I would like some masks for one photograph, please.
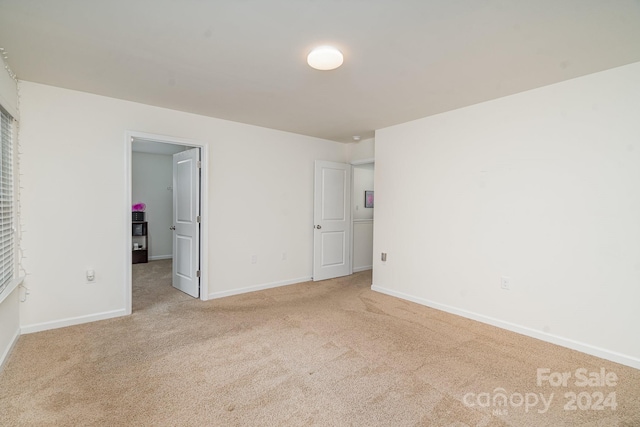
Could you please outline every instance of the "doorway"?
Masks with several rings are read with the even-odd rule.
[[[314,205],[313,280],[318,281],[352,274],[358,272],[372,269],[373,263],[374,159],[369,159],[348,164],[324,161],[315,161],[314,196]]]
[[[198,216],[200,232],[200,239],[196,249],[196,255],[199,267],[197,273],[200,284],[199,300],[208,300],[207,264],[206,264],[208,244],[207,203],[207,186],[208,178],[207,161],[208,157],[207,146],[196,141],[138,132],[126,132],[127,194],[127,229],[125,257],[126,266],[125,295],[128,314],[132,313],[132,238],[129,232],[132,224],[131,209],[132,203],[141,202],[153,205],[154,210],[147,217],[149,223],[148,250],[150,262],[170,263],[173,256],[173,202],[173,180],[167,182],[167,176],[173,176],[172,164],[173,154],[193,148],[200,153],[200,171],[198,175],[200,192],[200,215]],[[161,187],[156,183],[154,193],[144,192],[144,201],[139,188],[134,188],[134,175],[139,179],[143,175],[147,185],[156,178],[162,182]],[[147,168],[147,174],[134,169],[134,165],[143,168]],[[160,169],[152,172],[154,164]],[[174,265],[172,273],[177,271]]]
[[[365,163],[359,162],[356,164],[352,164],[353,177],[352,204],[352,273],[373,269],[373,244],[374,214],[375,208],[374,175],[375,165],[373,161],[366,161]]]

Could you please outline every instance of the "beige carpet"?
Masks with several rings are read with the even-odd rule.
[[[0,375],[0,425],[5,426],[245,426],[306,425],[353,426],[640,426],[640,371],[370,291],[370,272],[318,283],[306,283],[206,302],[197,301],[171,288],[169,261],[134,265],[134,312],[131,316],[22,336]],[[582,387],[575,385],[575,371],[582,368],[590,372],[611,371],[619,378],[615,386]],[[566,387],[537,386],[537,368],[572,373]],[[598,393],[604,398],[614,392],[617,405],[615,411]],[[545,412],[540,395],[547,401],[554,395]],[[510,399],[501,407],[500,392]],[[572,406],[570,393],[575,393],[577,402]]]

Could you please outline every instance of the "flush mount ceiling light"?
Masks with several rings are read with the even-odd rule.
[[[343,61],[343,55],[339,50],[331,46],[319,46],[310,52],[307,57],[308,64],[313,68],[319,70],[326,71],[335,69],[342,65]]]

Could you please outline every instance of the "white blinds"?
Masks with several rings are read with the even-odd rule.
[[[0,293],[6,287],[13,277],[14,271],[14,244],[13,221],[13,194],[14,190],[13,181],[13,157],[12,128],[13,120],[10,115],[0,108],[0,137],[1,141],[0,178]]]
[[[18,107],[17,103],[18,99],[17,90],[17,80],[15,75],[7,65],[2,55],[0,55],[0,104],[5,111],[16,120],[19,119],[18,112]]]

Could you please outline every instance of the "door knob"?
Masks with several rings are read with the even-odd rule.
[[[321,225],[317,225],[316,227],[317,229],[321,229],[322,228]]]
[[[171,230],[175,230],[175,226],[170,226],[169,229]]]

